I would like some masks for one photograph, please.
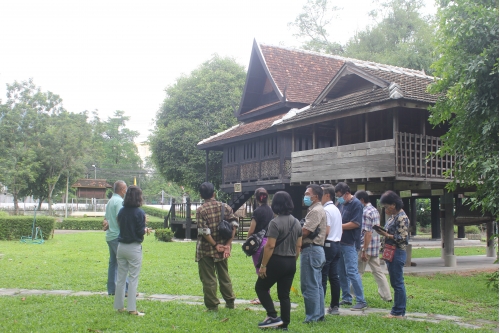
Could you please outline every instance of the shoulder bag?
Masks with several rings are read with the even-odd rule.
[[[221,221],[218,226],[218,233],[224,241],[225,240],[229,240],[233,235],[233,229],[232,224],[225,220],[224,218],[225,212],[225,208],[224,203],[221,202]]]
[[[295,224],[295,217],[293,222],[286,236],[280,240],[276,242],[275,248],[276,248],[290,235],[291,231],[293,228]],[[261,266],[264,252],[264,250],[263,248],[260,254],[259,258],[255,267],[257,268]]]

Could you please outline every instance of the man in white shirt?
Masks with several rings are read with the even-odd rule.
[[[339,264],[341,250],[340,241],[342,234],[342,218],[339,209],[334,205],[335,195],[335,188],[331,185],[326,184],[321,186],[323,190],[322,204],[326,213],[327,221],[327,225],[326,230],[327,236],[325,241],[324,248],[326,262],[322,270],[322,283],[325,296],[326,294],[327,281],[330,280],[331,300],[327,313],[333,315],[339,315],[340,281],[339,283],[338,268],[338,262]]]

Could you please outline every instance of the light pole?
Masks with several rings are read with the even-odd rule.
[[[94,166],[94,172],[95,176],[94,179],[96,179],[96,165],[92,165],[93,168]]]

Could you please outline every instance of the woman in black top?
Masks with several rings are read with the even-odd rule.
[[[263,306],[266,310],[267,316],[264,321],[258,324],[259,328],[277,327],[287,330],[290,322],[290,312],[291,308],[290,297],[290,291],[296,270],[296,263],[302,244],[302,229],[298,220],[291,215],[294,207],[291,197],[287,192],[279,191],[274,195],[272,203],[272,209],[278,216],[270,222],[267,233],[268,237],[259,271],[259,277],[255,285],[256,292]],[[277,291],[280,304],[281,317],[278,316],[268,290],[275,284],[277,284]]]
[[[255,200],[258,206],[253,213],[251,222],[249,230],[247,236],[248,239],[252,234],[257,233],[263,230],[267,230],[270,221],[274,218],[274,214],[272,210],[268,205],[268,192],[263,188],[256,188],[254,196],[255,196]],[[267,242],[267,237],[264,237],[260,246],[258,250],[252,256],[253,261],[256,272],[258,275],[259,271],[258,262],[262,251],[264,247]],[[257,298],[249,302],[252,304],[260,304],[259,298]]]
[[[144,211],[139,208],[143,202],[141,189],[136,186],[130,186],[127,190],[123,203],[123,207],[119,212],[117,218],[120,231],[118,238],[117,260],[118,264],[118,272],[116,289],[114,303],[114,308],[121,312],[127,311],[132,315],[144,316],[144,312],[138,312],[136,308],[136,295],[138,283],[138,279],[142,263],[142,243],[144,238],[144,234],[150,232],[146,225],[146,217]],[[127,309],[124,308],[125,289],[127,274],[129,274],[128,296]]]

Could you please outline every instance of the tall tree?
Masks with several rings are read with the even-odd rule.
[[[432,46],[433,30],[433,17],[427,17],[421,14],[423,0],[388,0],[381,2],[377,9],[368,13],[375,23],[358,32],[343,45],[339,42],[332,40],[328,31],[332,22],[340,15],[342,9],[331,4],[332,0],[308,0],[302,11],[290,25],[296,29],[294,36],[305,39],[304,48],[316,51],[340,55],[353,58],[409,68],[430,72],[430,66],[434,59]]]
[[[445,122],[450,123],[450,130],[443,138],[443,146],[440,151],[441,155],[452,154],[459,155],[453,169],[454,182],[449,183],[449,187],[453,189],[459,184],[477,187],[477,192],[472,201],[474,206],[482,208],[483,212],[491,212],[498,222],[499,216],[499,141],[499,81],[498,65],[499,43],[499,0],[441,0],[438,12],[439,24],[435,42],[436,52],[441,56],[433,65],[435,75],[439,78],[431,88],[432,92],[442,94],[440,99],[431,110],[430,122],[436,125]]]
[[[103,121],[98,117],[97,112],[93,112],[93,118],[91,122],[93,134],[93,146],[94,152],[90,160],[87,161],[87,167],[91,170],[98,170],[98,178],[107,179],[109,183],[119,179],[126,181],[128,185],[133,183],[134,175],[138,175],[141,172],[142,162],[139,156],[137,147],[134,142],[135,138],[140,134],[136,131],[131,130],[126,127],[126,123],[130,120],[130,117],[126,116],[124,111],[117,110],[112,117],[108,117],[107,121]]]
[[[199,141],[233,126],[237,122],[233,114],[234,106],[239,104],[246,74],[243,67],[230,58],[222,58],[216,55],[188,75],[177,79],[176,83],[166,88],[166,98],[157,114],[155,130],[149,139],[151,144],[152,158],[156,168],[170,181],[196,189],[205,177],[205,152],[199,150],[195,147]],[[211,180],[217,185],[221,180],[221,157],[219,152],[211,152],[209,167]]]
[[[35,86],[32,79],[7,85],[7,102],[0,107],[0,166],[2,170],[0,174],[0,180],[14,197],[14,204],[16,215],[19,211],[18,201],[22,192],[28,190],[29,183],[35,180],[40,162],[37,158],[36,148],[40,143],[40,139],[45,129],[46,120],[52,115],[57,114],[63,110],[60,97],[50,92],[42,92],[40,88]]]

